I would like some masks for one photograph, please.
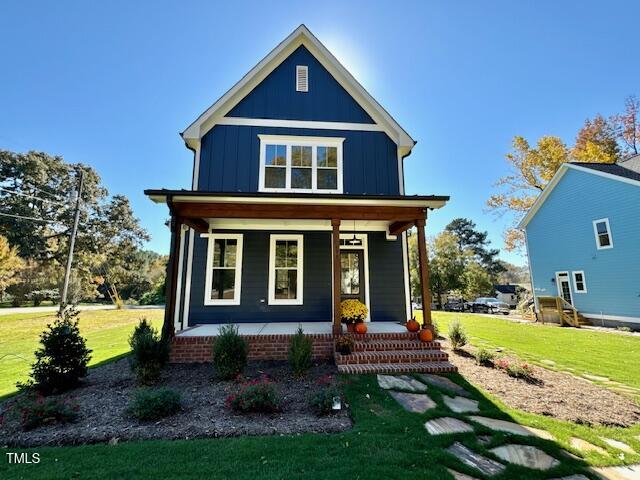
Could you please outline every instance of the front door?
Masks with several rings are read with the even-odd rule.
[[[572,305],[572,297],[569,276],[568,272],[556,272],[556,280],[558,291],[559,296]]]
[[[366,303],[365,289],[364,260],[364,250],[349,249],[340,251],[341,263],[341,300],[350,299],[356,299],[363,303]]]

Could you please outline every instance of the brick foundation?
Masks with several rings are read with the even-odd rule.
[[[196,363],[211,362],[213,344],[216,338],[215,336],[201,336],[197,337],[175,337],[172,342],[170,363]],[[286,360],[288,356],[288,349],[293,335],[278,334],[280,335],[243,335],[249,346],[248,359],[253,360]],[[317,360],[328,360],[334,357],[334,343],[332,334],[310,334],[306,336],[313,340],[313,358]]]

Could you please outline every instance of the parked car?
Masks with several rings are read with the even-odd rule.
[[[464,301],[460,300],[450,300],[445,303],[443,307],[445,311],[454,312],[460,312],[464,311],[465,307]]]
[[[510,307],[507,303],[501,302],[496,298],[492,297],[478,297],[474,302],[469,302],[465,304],[466,310],[470,311],[474,313],[501,313],[505,315],[509,315]]]

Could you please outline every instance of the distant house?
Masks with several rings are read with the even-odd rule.
[[[509,306],[514,307],[517,305],[517,300],[516,285],[494,285],[495,295],[498,300],[505,303],[509,304]]]
[[[579,313],[593,323],[614,325],[621,324],[640,326],[640,215],[640,155],[615,164],[585,163],[566,163],[561,167],[519,225],[525,232],[531,272],[531,279],[537,310],[540,297],[560,297],[575,307]]]

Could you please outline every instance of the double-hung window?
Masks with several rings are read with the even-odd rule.
[[[260,161],[259,190],[266,192],[334,193],[342,193],[343,189],[342,172],[342,155],[344,138],[326,137],[302,137],[271,135],[259,135],[260,141]]]
[[[303,235],[275,235],[270,235],[269,280],[269,305],[303,305]]]
[[[207,266],[205,286],[205,296],[204,301],[205,305],[240,305],[243,234],[222,234],[212,233],[203,236],[208,238]]]
[[[587,292],[585,276],[584,271],[572,271],[574,283],[574,291],[577,293],[585,293]]]
[[[603,219],[593,220],[593,225],[597,249],[607,249],[613,247],[613,243],[612,239],[610,226],[608,217]]]

